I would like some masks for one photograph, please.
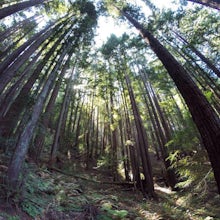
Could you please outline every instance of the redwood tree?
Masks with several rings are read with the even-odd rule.
[[[206,6],[219,10],[220,10],[220,0],[189,0],[187,1],[191,1],[191,2],[200,4]]]
[[[31,0],[27,1],[11,5],[12,6],[5,7],[1,9],[0,10],[0,19],[4,18],[10,15],[27,8],[40,4],[48,2],[50,0]]]
[[[218,189],[219,195],[220,193],[220,134],[220,120],[218,116],[206,98],[195,83],[191,78],[188,73],[183,67],[161,43],[147,30],[138,22],[134,18],[128,14],[125,9],[120,11],[123,16],[138,30],[143,38],[148,44],[163,64],[166,69],[173,80],[185,101],[189,109],[193,119],[201,135],[203,142],[208,154],[213,170]]]

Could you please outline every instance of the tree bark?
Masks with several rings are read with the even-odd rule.
[[[28,49],[24,51],[22,55],[18,57],[14,63],[4,71],[1,74],[0,91],[1,92],[3,91],[5,87],[10,81],[16,73],[17,71],[28,59],[38,48],[49,36],[51,34],[52,30],[51,30],[46,33],[38,38]]]
[[[9,137],[11,135],[12,131],[16,125],[17,118],[19,117],[19,113],[23,112],[22,111],[29,99],[28,98],[30,91],[36,80],[45,66],[45,65],[52,56],[59,46],[60,43],[65,35],[64,33],[57,41],[56,41],[52,47],[46,54],[42,61],[40,62],[34,70],[31,76],[20,91],[14,98],[15,99],[11,105],[10,108],[7,113],[4,117],[0,118],[1,123],[0,126],[0,135],[4,137],[5,138]],[[51,68],[56,61],[56,55],[52,60],[51,64],[49,66],[46,70],[45,73],[49,72]],[[57,55],[60,51],[61,53],[62,48],[57,51]],[[0,109],[4,108],[4,106],[0,106]]]
[[[72,73],[68,81],[68,84],[66,85],[65,94],[64,96],[62,105],[58,121],[56,128],[55,134],[51,150],[50,159],[50,164],[52,167],[56,160],[58,148],[59,147],[59,143],[58,143],[60,135],[61,129],[61,128],[63,121],[65,110],[67,108],[67,104],[68,96],[70,91],[70,87],[72,80],[72,75],[74,71],[72,71]],[[67,62],[69,62],[68,60]]]
[[[34,15],[32,17],[28,18],[26,18],[26,19],[19,22],[8,28],[4,31],[1,31],[0,34],[0,42],[4,41],[4,39],[5,39],[11,35],[16,34],[19,29],[23,27],[30,26],[30,24],[34,21],[38,20],[38,19],[42,17]]]
[[[10,15],[27,8],[40,4],[48,2],[48,0],[30,0],[28,1],[23,2],[15,4],[14,4],[10,6],[0,9],[0,19],[2,19]]]
[[[2,81],[3,74],[2,74],[4,70],[8,68],[9,65],[13,63],[13,61],[19,57],[19,53],[20,54],[29,46],[40,36],[48,30],[52,25],[52,24],[48,26],[44,29],[39,32],[33,36],[27,41],[18,48],[3,61],[0,65],[0,78]]]
[[[129,15],[125,12],[121,12],[139,31],[141,35],[164,65],[177,87],[184,99],[189,109],[193,119],[200,133],[205,147],[208,153],[209,157],[214,173],[215,179],[217,183],[219,195],[220,193],[220,135],[220,120],[218,116],[205,97],[190,77],[186,71],[169,52],[150,32],[145,29],[135,20]]]
[[[33,135],[33,132],[36,126],[36,124],[42,111],[46,97],[46,96],[57,76],[58,72],[58,70],[66,54],[67,50],[65,49],[61,55],[54,69],[45,83],[45,84],[40,94],[36,103],[33,108],[30,120],[29,120],[20,136],[15,148],[15,151],[12,158],[8,168],[8,184],[16,190],[18,186],[19,176],[21,172],[23,162],[25,158],[25,156],[28,150],[28,146]],[[66,63],[65,67],[65,69],[67,65]]]
[[[125,75],[125,78],[128,89],[130,99],[136,127],[137,131],[138,142],[138,146],[142,163],[143,170],[145,178],[144,193],[146,192],[149,196],[154,197],[155,195],[154,190],[154,186],[152,173],[152,169],[148,151],[148,145],[146,133],[144,129],[139,111],[139,110],[136,103],[133,91],[131,85],[130,79],[129,79],[128,75]]]
[[[187,47],[189,47],[203,62],[217,75],[220,79],[220,70],[218,70],[216,66],[207,58],[198,50],[192,45],[184,38],[179,34],[175,32],[174,32],[177,37],[187,45]]]
[[[62,82],[62,79],[65,73],[64,69],[63,69],[59,77],[58,81],[57,81],[52,93],[49,101],[46,108],[44,113],[43,114],[43,118],[42,122],[44,129],[47,129],[49,124],[49,122],[51,118],[50,116],[54,107],[55,102],[59,91],[60,86]],[[44,145],[45,139],[45,132],[40,132],[40,133],[36,135],[35,142],[35,160],[37,163],[41,155],[42,150]]]
[[[187,1],[191,1],[191,2],[200,4],[206,6],[219,10],[220,10],[220,0],[189,0]]]
[[[27,78],[27,76],[31,69],[35,65],[37,60],[41,54],[42,52],[41,50],[33,59],[28,65],[25,69],[24,71],[19,77],[18,81],[2,94],[0,98],[0,118],[4,117],[7,113],[10,107],[16,98],[17,96],[17,94],[19,94],[22,88],[22,84]]]

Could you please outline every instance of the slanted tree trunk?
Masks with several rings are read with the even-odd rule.
[[[197,59],[184,48],[179,47],[179,44],[177,43],[173,46],[164,36],[163,40],[167,42],[167,44],[171,46],[174,50],[174,52],[185,60],[185,66],[190,68],[186,69],[189,72],[187,73],[191,73],[191,77],[193,75],[198,75],[196,78],[195,76],[196,80],[199,76],[200,80],[202,78],[205,83],[206,87],[208,85],[214,94],[219,98],[220,91],[220,87],[216,81],[215,78],[216,80],[217,73],[216,76],[211,73],[211,74],[206,71],[202,68],[201,68],[197,62]],[[218,72],[219,70],[214,65],[214,69],[218,70],[216,71]],[[213,65],[212,62],[211,65]],[[215,72],[215,70],[212,71]],[[204,82],[203,85],[204,87]]]
[[[44,103],[49,90],[50,90],[56,78],[58,73],[58,69],[59,69],[66,54],[67,50],[66,48],[61,55],[57,63],[46,82],[34,106],[33,107],[31,117],[30,119],[23,130],[16,145],[14,153],[8,167],[8,182],[9,186],[15,189],[17,189],[18,186],[19,176],[21,172],[23,162],[27,153],[29,144],[31,139],[38,120],[44,106]],[[67,62],[64,67],[65,68],[67,68]]]
[[[211,97],[211,103],[214,108],[217,112],[220,112],[220,106],[219,102],[220,96],[220,87],[217,82],[216,77],[213,73],[209,74],[211,73],[206,72],[197,64],[197,60],[184,49],[186,48],[182,48],[182,49],[178,46],[176,45],[173,47],[168,40],[164,39],[175,51],[173,52],[176,52],[178,56],[179,55],[186,61],[185,66],[185,68],[187,71],[196,81],[203,90],[203,92],[207,91],[207,89],[211,91],[212,92],[214,96]],[[181,49],[182,51],[180,52],[179,50]]]
[[[65,73],[65,69],[63,69],[55,86],[52,93],[49,101],[46,108],[44,113],[43,114],[42,124],[45,130],[46,128],[47,130],[49,123],[49,122],[51,118],[50,116],[54,107],[55,102],[57,97],[60,86],[62,82],[62,79]],[[44,145],[45,139],[45,132],[41,132],[37,134],[35,138],[35,160],[37,163],[41,155],[42,150]]]
[[[17,72],[17,71],[28,59],[38,48],[49,36],[51,34],[52,30],[50,30],[45,34],[39,37],[28,49],[23,52],[23,54],[16,59],[13,64],[4,71],[0,74],[2,74],[0,86],[0,92],[2,92],[5,87],[10,81]]]
[[[174,32],[176,36],[192,50],[206,65],[219,77],[220,77],[220,70],[218,70],[216,66],[207,58],[198,50],[192,45],[182,36],[179,34],[175,32]]]
[[[200,90],[190,77],[186,71],[169,52],[154,36],[135,20],[126,12],[121,12],[139,31],[141,35],[164,65],[177,87],[184,99],[189,109],[193,119],[200,133],[205,147],[208,153],[209,157],[214,173],[215,179],[217,183],[219,195],[220,193],[220,135],[220,120],[216,113]]]
[[[143,173],[145,178],[144,191],[143,193],[145,194],[146,192],[149,196],[154,197],[155,195],[154,190],[154,186],[152,173],[152,169],[148,151],[148,147],[147,136],[143,126],[141,118],[138,107],[137,106],[134,95],[130,80],[128,76],[129,75],[125,75],[125,78],[128,89],[130,99],[136,127],[137,131],[138,145],[140,155],[143,169]]]
[[[29,27],[32,22],[40,18],[35,15],[31,17],[23,20],[6,29],[5,31],[0,31],[0,42],[4,41],[8,37],[14,34],[17,34],[17,31],[22,27],[27,27],[25,26]]]
[[[48,26],[44,29],[39,32],[33,36],[27,41],[18,48],[3,61],[0,65],[0,78],[2,82],[2,79],[4,79],[4,76],[3,71],[8,68],[9,65],[13,63],[13,61],[19,57],[19,55],[37,39],[44,33],[52,26],[52,24]],[[0,90],[4,89],[1,87],[0,87],[1,88]]]
[[[17,3],[7,7],[0,9],[0,19],[4,18],[12,14],[25,9],[36,5],[48,2],[50,0],[28,0],[30,1],[20,2],[22,3]]]
[[[57,124],[54,138],[53,143],[51,148],[50,159],[50,165],[53,166],[56,161],[57,155],[59,144],[58,142],[60,137],[61,128],[63,121],[65,111],[68,106],[67,103],[70,90],[70,86],[72,81],[72,75],[74,71],[72,71],[72,73],[70,77],[66,86],[65,94],[63,100],[62,106],[60,112],[59,118]],[[69,62],[68,60],[67,62]]]
[[[26,77],[31,70],[34,66],[35,65],[37,60],[41,54],[42,53],[42,49],[33,59],[28,65],[19,77],[19,78],[16,83],[3,93],[0,98],[0,118],[5,116],[7,113],[7,112],[14,101],[15,98],[16,100],[17,94],[19,94],[22,88],[22,85],[27,78]]]
[[[189,0],[187,1],[191,1],[191,2],[200,4],[206,6],[219,10],[220,10],[220,0]]]
[[[15,95],[13,103],[10,104],[10,109],[7,110],[7,114],[5,113],[4,117],[0,118],[1,123],[0,126],[0,135],[5,138],[7,138],[11,135],[12,131],[16,125],[17,119],[25,106],[27,103],[29,99],[28,98],[29,93],[35,82],[38,77],[48,61],[54,54],[54,53],[57,49],[59,47],[59,43],[60,43],[65,34],[64,34],[56,41],[52,47],[48,52],[43,59],[37,66],[34,70],[31,76],[27,81],[21,90]],[[56,61],[56,55],[52,60],[51,64],[49,66],[45,72],[49,72],[51,68]],[[57,54],[63,50],[63,48],[60,48],[57,52]],[[5,106],[0,106],[1,112],[4,107]]]

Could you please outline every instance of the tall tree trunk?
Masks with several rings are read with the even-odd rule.
[[[122,158],[123,162],[124,169],[125,179],[126,181],[130,181],[129,172],[129,164],[127,163],[128,161],[128,157],[126,149],[127,146],[125,145],[124,140],[123,129],[124,131],[122,121],[121,119],[119,122],[120,140],[121,138],[121,153],[123,160]]]
[[[177,177],[176,179],[175,171],[171,166],[171,162],[168,158],[169,154],[167,149],[165,145],[166,145],[167,142],[171,140],[171,135],[170,130],[165,119],[162,111],[159,105],[158,101],[156,97],[153,89],[150,83],[147,79],[146,75],[142,75],[142,81],[144,81],[144,85],[146,93],[148,100],[144,97],[148,110],[151,121],[158,139],[157,140],[161,153],[164,165],[166,169],[166,173],[167,175],[165,177],[169,186],[173,189],[175,189],[175,186],[177,182]]]
[[[28,49],[24,51],[22,55],[18,57],[14,63],[4,71],[1,74],[2,78],[1,76],[0,88],[0,92],[2,92],[5,87],[10,81],[17,72],[18,70],[28,59],[38,48],[47,38],[51,33],[53,31],[50,31],[43,35],[36,40]]]
[[[23,162],[25,158],[31,138],[32,138],[34,129],[35,129],[37,122],[42,111],[46,97],[57,76],[58,72],[58,70],[66,54],[67,50],[66,48],[61,55],[54,69],[45,83],[45,84],[32,110],[32,112],[30,120],[29,120],[20,136],[18,141],[16,145],[14,153],[9,165],[8,170],[8,184],[16,190],[18,186],[19,176],[21,172]],[[64,68],[67,68],[68,63],[66,63]]]
[[[206,6],[219,10],[220,10],[220,0],[189,0],[187,1],[191,1],[191,2],[200,4]]]
[[[50,116],[54,107],[55,102],[57,97],[60,86],[62,82],[62,79],[65,73],[65,69],[62,69],[62,71],[56,84],[54,88],[49,101],[46,108],[44,114],[43,112],[43,117],[42,124],[45,130],[46,128],[47,130],[49,123],[49,122],[51,118]],[[41,155],[42,150],[44,145],[45,139],[45,132],[40,132],[40,133],[36,135],[35,140],[35,160],[37,163]]]
[[[70,86],[72,81],[72,73],[68,81],[68,84],[66,85],[65,94],[63,100],[63,101],[60,112],[57,124],[54,138],[51,150],[50,157],[50,165],[53,166],[56,161],[57,155],[59,144],[59,140],[60,136],[61,128],[63,121],[65,111],[67,107],[67,101],[70,90]]]
[[[2,74],[4,70],[8,68],[9,65],[13,63],[13,61],[19,57],[19,55],[37,39],[50,28],[53,24],[51,24],[39,32],[37,33],[33,36],[27,41],[18,48],[11,54],[6,58],[5,59],[0,65],[0,78],[2,81],[3,74]]]
[[[30,1],[20,2],[22,3],[17,3],[7,7],[0,9],[0,19],[4,18],[12,14],[27,8],[40,4],[48,2],[48,0],[28,0]]]
[[[74,131],[75,135],[74,143],[73,147],[76,153],[80,152],[79,151],[79,139],[81,128],[81,124],[80,124],[83,113],[83,110],[84,100],[85,102],[84,97],[81,98],[83,99],[79,110],[80,111],[75,111],[75,119],[77,119],[74,124],[75,126],[74,125],[75,129],[75,133]],[[76,118],[77,116],[77,112],[78,114],[78,118]],[[79,104],[78,105],[79,107]]]
[[[19,94],[22,88],[22,85],[27,78],[26,77],[26,76],[31,70],[36,63],[37,60],[41,54],[42,51],[40,51],[33,59],[25,69],[24,71],[20,76],[17,82],[13,85],[7,90],[6,90],[4,94],[1,95],[0,100],[0,118],[5,116],[7,113],[10,107],[16,98],[17,96],[17,94]]]
[[[28,18],[25,19],[19,22],[8,28],[4,31],[0,31],[0,42],[4,41],[4,40],[11,35],[16,34],[17,34],[17,32],[20,28],[25,27],[29,27],[32,22],[37,20],[41,18],[40,16],[33,15],[32,17]]]
[[[153,180],[151,163],[150,161],[148,149],[148,145],[146,133],[144,129],[139,111],[137,104],[135,100],[134,94],[132,89],[130,80],[128,76],[129,75],[125,75],[125,78],[128,89],[130,99],[134,117],[134,119],[137,131],[138,142],[138,146],[142,163],[143,171],[145,178],[144,193],[146,192],[148,195],[153,197],[155,196],[154,189],[154,185]]]
[[[56,50],[57,50],[57,54],[63,50],[61,47],[58,51],[57,48],[58,46],[59,48],[59,44],[65,35],[64,33],[58,40],[57,40],[49,51],[48,51],[43,59],[37,66],[34,70],[31,76],[20,91],[21,92],[17,92],[13,102],[10,106],[10,109],[4,117],[0,118],[1,123],[0,126],[0,135],[4,137],[5,138],[9,137],[11,135],[12,131],[16,125],[17,118],[19,117],[19,113],[21,113],[23,108],[24,108],[27,103],[29,99],[28,98],[29,93],[35,82],[38,77],[45,66],[45,65],[52,56]],[[51,64],[49,66],[46,70],[45,73],[49,72],[51,68],[54,64],[52,64],[56,62],[56,55],[52,60]],[[4,108],[4,106],[0,106],[0,109]]]
[[[165,145],[167,143],[171,140],[171,133],[166,120],[164,117],[164,115],[158,101],[156,97],[156,95],[150,83],[149,85],[149,91],[152,95],[152,101],[154,102],[155,106],[156,109],[160,118],[161,122],[165,135],[166,140],[164,140],[162,147],[162,154],[165,166],[166,167],[167,177],[168,182],[172,189],[175,189],[175,186],[177,182],[175,171],[172,167],[171,165],[172,165],[171,161],[168,158],[169,154],[167,149]],[[153,105],[152,108],[154,108]],[[149,93],[148,95],[150,95]]]
[[[190,77],[186,71],[169,52],[150,32],[145,29],[135,20],[129,15],[125,12],[121,13],[137,28],[144,39],[150,46],[157,56],[161,61],[167,70],[177,87],[184,99],[191,113],[193,119],[200,133],[205,147],[208,153],[209,157],[214,173],[215,179],[217,183],[219,195],[220,193],[220,135],[220,120],[216,113],[200,90]]]
[[[110,90],[110,109],[110,116],[109,114],[110,119],[111,127],[110,125],[111,137],[111,153],[112,151],[111,158],[112,167],[113,177],[113,181],[117,181],[118,179],[118,174],[117,167],[118,169],[117,156],[117,147],[118,143],[117,138],[117,130],[114,124],[115,122],[114,117],[113,119],[114,109],[114,104],[113,97],[114,97],[112,89],[111,89],[113,86],[111,78],[110,80],[111,87]]]
[[[216,66],[207,58],[198,50],[192,45],[184,38],[181,35],[174,31],[175,35],[191,49],[205,64],[220,78],[220,70],[218,70]]]

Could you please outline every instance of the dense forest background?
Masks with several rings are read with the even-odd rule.
[[[220,1],[175,1],[175,8],[160,8],[150,0],[128,1],[102,0],[98,1],[76,0],[1,0],[0,5],[0,186],[1,198],[0,219],[207,219],[220,219],[220,214],[218,209],[220,189],[220,60],[219,52],[220,44]],[[112,17],[115,21],[115,25],[127,27],[126,32],[121,34],[112,32],[106,41],[101,42],[97,34],[105,31],[108,24],[104,27],[100,25],[100,18]],[[110,198],[100,192],[100,189],[109,190]],[[89,192],[82,198],[82,184]],[[137,208],[131,212],[132,206]],[[186,202],[191,205],[185,207]],[[133,204],[127,204],[132,200]]]

